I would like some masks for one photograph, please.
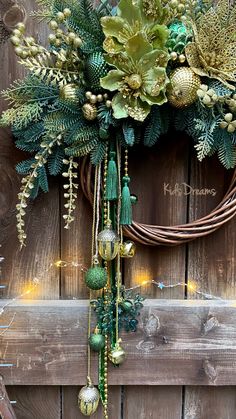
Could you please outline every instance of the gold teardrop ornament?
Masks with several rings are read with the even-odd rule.
[[[199,76],[193,72],[193,70],[187,67],[181,67],[174,70],[170,75],[170,86],[167,92],[167,96],[169,103],[173,106],[177,108],[183,108],[187,107],[191,105],[198,99],[197,92],[201,84],[201,80]]]
[[[86,416],[90,416],[95,413],[98,407],[99,403],[100,395],[98,390],[92,383],[90,378],[88,378],[87,385],[82,388],[79,393],[78,398],[78,403],[81,413]]]

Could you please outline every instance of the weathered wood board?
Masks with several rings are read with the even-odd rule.
[[[141,383],[148,385],[213,385],[236,384],[236,301],[166,300],[156,300],[147,300],[141,314],[138,332],[125,336],[124,345],[127,355],[127,360],[118,370],[110,365],[109,374],[109,380],[111,385],[137,385]],[[7,384],[50,385],[78,385],[84,383],[86,375],[86,349],[87,301],[40,301],[17,302],[7,309],[6,320],[17,314],[10,330],[2,336],[2,357],[14,366],[5,369],[5,379]],[[96,368],[92,374],[95,380],[97,373]]]

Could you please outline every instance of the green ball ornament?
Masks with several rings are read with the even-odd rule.
[[[90,335],[89,342],[90,348],[95,352],[100,352],[105,346],[105,338],[102,334],[95,330],[95,332],[94,333]]]
[[[101,267],[97,266],[90,268],[86,273],[85,278],[85,282],[88,287],[89,288],[93,290],[99,290],[105,287],[107,283],[107,273],[105,269]]]
[[[120,306],[124,312],[128,313],[133,308],[133,304],[132,301],[128,300],[123,300],[120,304]]]

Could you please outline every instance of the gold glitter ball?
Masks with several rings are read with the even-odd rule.
[[[86,119],[91,121],[96,119],[97,115],[97,109],[95,105],[96,104],[87,103],[85,104],[84,104],[82,108],[83,114],[85,118]]]
[[[173,71],[170,76],[170,82],[171,84],[167,92],[167,96],[169,103],[173,106],[177,108],[184,108],[189,106],[195,102],[198,98],[197,94],[198,88],[199,90],[201,84],[201,80],[199,76],[193,72],[190,68],[186,67],[181,67]]]

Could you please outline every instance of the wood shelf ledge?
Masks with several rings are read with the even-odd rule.
[[[236,300],[154,300],[146,300],[139,321],[139,326],[136,333],[123,334],[123,345],[128,356],[125,362],[120,368],[109,367],[109,380],[111,385],[236,385]],[[87,327],[88,300],[21,300],[13,303],[6,308],[0,319],[0,324],[8,325],[13,319],[10,328],[2,331],[1,340],[0,361],[1,365],[0,372],[4,377],[5,384],[12,385],[81,385],[85,383],[86,371]],[[93,379],[97,381],[97,356],[93,356]],[[8,300],[0,300],[0,308],[6,304]]]

